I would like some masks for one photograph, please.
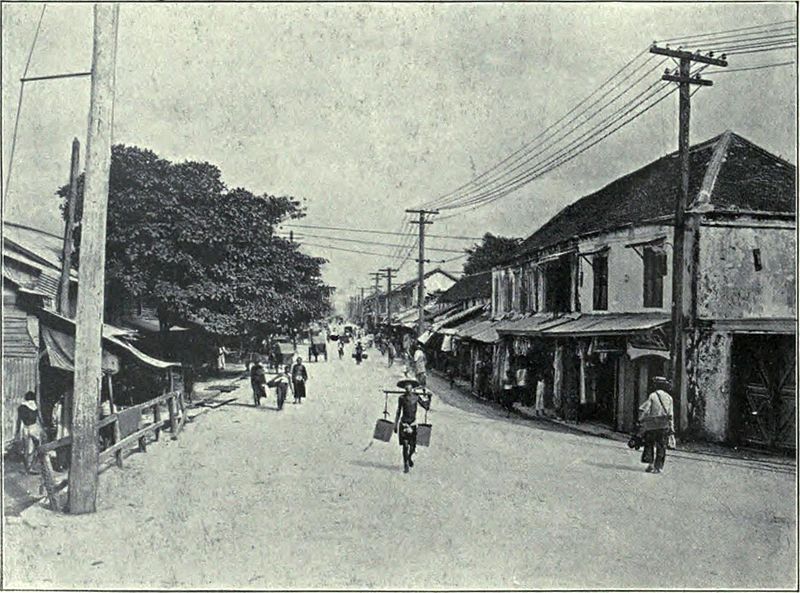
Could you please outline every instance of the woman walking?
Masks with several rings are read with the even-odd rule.
[[[306,397],[306,383],[308,379],[308,374],[306,369],[302,363],[302,358],[298,357],[296,360],[296,364],[292,367],[291,372],[294,397],[294,403],[298,404],[302,403],[302,399]]]

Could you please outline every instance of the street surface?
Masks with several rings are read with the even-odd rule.
[[[97,514],[86,516],[56,515],[37,505],[5,527],[4,587],[85,588],[146,587],[329,588],[795,588],[795,480],[793,464],[748,461],[683,452],[671,454],[662,475],[645,474],[636,454],[617,442],[567,432],[547,423],[521,419],[449,390],[438,380],[431,381],[437,393],[429,419],[433,426],[432,447],[419,448],[411,474],[404,474],[396,435],[389,444],[370,439],[384,406],[380,388],[393,387],[403,367],[388,368],[375,349],[363,365],[357,368],[348,349],[346,359],[309,364],[308,400],[277,413],[273,393],[264,408],[253,408],[249,382],[240,381],[240,389],[217,399],[239,399],[198,416],[174,442],[168,438],[126,459],[125,469],[111,468],[101,475]],[[390,397],[392,420],[397,396]]]

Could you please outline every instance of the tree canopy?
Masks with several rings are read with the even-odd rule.
[[[122,310],[124,303],[142,299],[156,307],[162,327],[189,322],[200,322],[206,330],[219,335],[271,334],[287,327],[295,327],[326,314],[330,308],[330,288],[321,281],[321,265],[326,261],[300,252],[297,245],[275,235],[274,228],[283,221],[305,216],[299,201],[291,197],[254,194],[243,188],[227,189],[216,166],[205,162],[172,163],[151,151],[131,146],[117,145],[112,150],[107,226],[106,261],[106,299],[110,310]],[[80,224],[75,231],[76,257],[80,250]],[[57,192],[62,198],[67,195],[67,186]],[[75,220],[81,221],[80,199]],[[79,182],[79,192],[82,196],[83,178]]]
[[[469,255],[464,263],[463,270],[465,274],[473,274],[489,270],[495,265],[511,255],[519,245],[521,239],[517,238],[497,236],[487,232],[483,237],[481,242],[466,250]]]

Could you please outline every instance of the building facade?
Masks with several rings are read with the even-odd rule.
[[[497,390],[510,369],[526,402],[573,421],[596,421],[625,432],[634,428],[639,402],[646,396],[652,376],[670,373],[673,248],[672,218],[679,177],[677,154],[670,154],[569,205],[522,243],[515,256],[492,272],[492,314],[502,341],[492,383]],[[690,206],[687,212],[684,270],[684,387],[675,397],[677,424],[682,431],[713,440],[750,443],[780,447],[794,446],[794,338],[796,331],[795,167],[735,134],[728,132],[691,148]]]

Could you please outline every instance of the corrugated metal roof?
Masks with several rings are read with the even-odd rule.
[[[441,330],[441,329],[453,324],[458,321],[476,314],[484,308],[484,305],[477,305],[448,316],[438,321],[434,320],[432,331],[436,332]]]
[[[495,328],[499,334],[527,335],[539,334],[545,329],[565,323],[572,320],[576,319],[579,314],[561,314],[555,317],[553,313],[539,313],[515,319],[511,319],[499,321]]]
[[[585,314],[576,319],[540,331],[539,333],[549,336],[577,336],[584,335],[589,336],[626,334],[649,330],[669,323],[670,315],[663,313],[612,313],[608,314]]]

